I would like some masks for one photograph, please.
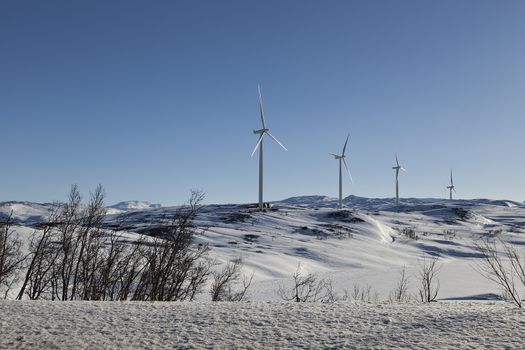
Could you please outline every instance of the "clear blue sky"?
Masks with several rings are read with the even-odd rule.
[[[257,138],[251,131],[258,127],[257,84],[262,86],[267,122],[273,134],[289,148],[287,153],[268,141],[265,148],[266,200],[276,200],[296,195],[317,194],[337,196],[337,162],[327,153],[340,151],[348,131],[350,164],[355,183],[345,182],[344,195],[380,197],[394,196],[394,151],[408,171],[401,176],[401,196],[444,197],[451,166],[454,170],[459,198],[483,197],[525,200],[525,2],[520,0],[360,1],[267,1],[70,1],[4,0],[0,2],[0,106],[2,163],[0,175],[0,200],[47,201],[64,198],[71,184],[77,183],[85,193],[100,183],[106,188],[109,203],[131,199],[147,200],[167,205],[184,202],[191,187],[206,191],[208,203],[257,201],[257,157],[249,158]]]

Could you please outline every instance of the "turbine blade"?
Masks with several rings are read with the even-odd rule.
[[[353,179],[348,166],[346,160],[346,158],[342,158],[344,165],[348,173],[351,183],[353,183]]]
[[[263,129],[265,129],[266,128],[265,123],[264,113],[262,97],[260,85],[258,85],[258,92],[259,102],[260,116],[262,124]]]
[[[335,157],[338,157],[338,155],[332,153],[328,153],[331,155]]]
[[[458,192],[454,189],[456,188],[453,188],[454,193],[456,193]]]
[[[288,151],[286,147],[274,137],[271,133],[267,131],[266,134],[267,134],[278,144],[286,151]]]
[[[343,148],[342,155],[343,156],[345,155],[345,151],[347,146],[347,143],[349,138],[349,134],[348,134]]]
[[[451,184],[453,187],[453,181],[452,168],[451,171]]]
[[[261,143],[263,139],[264,135],[264,133],[261,133],[260,137],[251,155],[252,158],[253,156],[257,150]]]
[[[400,168],[401,170],[405,172],[407,171],[405,168],[401,167]]]
[[[396,163],[398,167],[400,167],[398,159],[397,154],[395,154]]]

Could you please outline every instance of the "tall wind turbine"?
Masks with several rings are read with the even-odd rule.
[[[268,129],[265,124],[263,105],[261,91],[260,86],[258,86],[259,107],[260,113],[260,117],[262,125],[262,128],[258,130],[253,130],[254,134],[260,135],[257,143],[251,155],[253,158],[253,156],[259,147],[259,209],[263,210],[263,144],[264,136],[267,135],[272,139],[286,151],[287,151],[286,147],[273,136]]]
[[[400,166],[397,155],[396,153],[395,157],[397,166],[391,168],[397,172],[395,173],[396,179],[396,205],[400,204],[399,203],[399,185],[398,178],[400,169],[401,170],[405,171],[407,170]]]
[[[453,183],[453,179],[452,170],[451,168],[450,179],[450,185],[445,188],[449,189],[450,193],[450,198],[449,196],[450,200],[454,199],[452,197],[452,192],[453,190],[455,194],[456,192],[455,187]]]
[[[343,204],[342,201],[342,165],[344,164],[350,178],[350,180],[353,184],[353,180],[349,169],[346,160],[345,150],[346,150],[349,135],[348,135],[345,142],[341,155],[339,155],[331,153],[331,155],[333,155],[336,160],[339,160],[339,209],[342,209]]]

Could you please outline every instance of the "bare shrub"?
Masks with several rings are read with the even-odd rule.
[[[23,268],[23,265],[25,258],[22,254],[21,248],[22,244],[19,238],[15,233],[12,227],[12,213],[2,222],[0,222],[0,297],[6,299],[13,285],[17,282],[20,273]]]
[[[57,218],[56,211],[52,211],[47,223],[43,227],[41,232],[37,231],[33,232],[28,248],[28,264],[23,282],[17,297],[18,300],[22,299],[25,294],[32,300],[38,299],[49,290],[55,277],[54,272],[56,269],[54,267],[60,253],[59,246],[57,242],[58,237],[54,229]]]
[[[419,238],[414,228],[409,227],[405,227],[401,229],[400,232],[403,236],[409,239],[416,240],[420,239]]]
[[[364,302],[368,303],[371,302],[376,302],[379,300],[379,296],[378,292],[374,292],[371,285],[367,284],[365,286],[361,286],[358,284],[354,284],[353,287],[351,294],[351,299],[356,302]]]
[[[480,271],[483,276],[497,284],[502,290],[505,298],[511,301],[518,307],[523,307],[523,300],[520,294],[520,284],[523,290],[525,287],[525,256],[521,256],[520,252],[514,247],[500,240],[495,242],[491,242],[487,239],[476,243],[476,249],[482,254],[481,267]],[[498,248],[501,248],[501,254]]]
[[[450,241],[453,241],[457,236],[457,232],[458,231],[454,230],[445,229],[444,231],[443,229],[443,234],[444,238]]]
[[[406,267],[403,267],[400,273],[398,282],[397,283],[395,289],[391,291],[388,298],[389,302],[396,302],[398,303],[407,302],[411,300],[408,290],[408,281],[409,279],[406,274]]]
[[[436,278],[440,270],[440,266],[438,266],[438,257],[434,257],[430,259],[425,258],[421,261],[418,277],[420,284],[418,292],[419,297],[420,301],[425,302],[435,302],[440,288],[439,280]]]
[[[247,291],[250,286],[253,279],[253,274],[249,277],[242,275],[242,268],[243,264],[241,258],[237,258],[232,261],[227,263],[223,269],[212,273],[213,281],[210,292],[212,301],[241,301],[245,299]]]
[[[319,278],[317,275],[310,273],[304,276],[300,263],[296,270],[292,275],[293,285],[291,288],[287,288],[283,285],[279,286],[278,293],[282,300],[300,302],[312,302],[331,303],[340,299],[334,291],[331,279]]]
[[[164,227],[157,238],[143,238],[128,242],[120,232],[121,222],[116,225],[111,232],[103,227],[106,213],[104,205],[104,192],[101,186],[97,188],[86,205],[82,204],[78,187],[72,186],[67,203],[57,204],[56,208],[40,231],[35,231],[29,245],[28,265],[23,283],[17,298],[64,300],[193,300],[196,294],[200,292],[210,273],[211,264],[206,257],[208,250],[207,245],[193,245],[194,236],[198,233],[194,221],[204,195],[200,192],[193,191],[188,205],[181,207]]]
[[[200,245],[196,247],[192,244],[197,231],[194,221],[201,206],[200,204],[204,197],[203,192],[192,191],[188,206],[179,209],[168,225],[164,226],[164,231],[161,236],[157,237],[143,245],[141,252],[145,265],[137,283],[132,299],[137,300],[165,301],[186,300],[193,300],[196,294],[200,292],[211,272],[211,264],[206,258],[209,249],[207,245]]]

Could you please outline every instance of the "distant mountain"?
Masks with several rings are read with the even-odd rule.
[[[121,210],[123,211],[138,210],[157,209],[162,207],[162,205],[160,204],[153,204],[147,201],[142,201],[133,200],[129,201],[125,201],[106,207],[108,208]]]
[[[309,195],[305,196],[299,196],[291,197],[274,203],[296,206],[304,206],[325,207],[329,207],[337,205],[337,198],[330,197],[318,195]]]
[[[15,223],[22,222],[30,224],[42,222],[47,218],[55,206],[53,203],[38,203],[22,201],[10,201],[8,202],[0,202],[0,219],[3,220],[10,216]]]

